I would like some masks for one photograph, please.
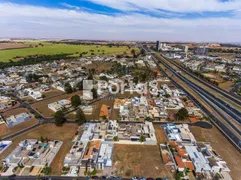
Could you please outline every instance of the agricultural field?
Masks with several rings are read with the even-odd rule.
[[[30,46],[28,44],[20,43],[16,43],[12,42],[14,43],[0,43],[0,50],[7,49],[12,49],[23,48],[27,48]]]
[[[14,60],[12,61],[20,60],[21,58],[33,55],[49,55],[60,54],[64,53],[67,54],[71,54],[71,56],[78,57],[80,53],[85,52],[89,52],[84,56],[88,56],[92,54],[91,53],[94,53],[94,55],[103,54],[121,53],[125,52],[129,53],[131,49],[130,49],[126,46],[110,46],[90,45],[78,45],[60,44],[56,44],[44,42],[38,42],[40,43],[35,42],[33,43],[29,42],[25,42],[25,44],[30,46],[32,46],[28,48],[18,49],[0,50],[0,62],[9,62],[9,60]],[[94,51],[90,52],[90,50]],[[19,58],[14,58],[17,57]]]

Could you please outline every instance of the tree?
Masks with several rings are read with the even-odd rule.
[[[176,114],[176,119],[179,120],[184,120],[188,118],[188,113],[187,109],[183,108],[181,108]]]
[[[64,122],[64,113],[61,111],[57,111],[54,116],[55,122],[55,123],[57,126],[61,126]]]
[[[176,180],[182,180],[182,179],[184,176],[183,172],[176,172],[175,177]]]
[[[146,121],[150,121],[152,119],[148,116],[146,117],[145,118]]]
[[[77,107],[80,105],[81,105],[81,100],[79,95],[75,95],[71,97],[71,102],[72,106]]]
[[[145,142],[146,140],[145,136],[141,135],[139,139],[140,142]]]
[[[76,88],[79,90],[83,90],[83,81],[81,81],[77,83]]]
[[[131,53],[134,57],[135,53],[135,49],[132,49],[131,52]]]
[[[43,144],[44,140],[44,139],[41,135],[40,140]]]
[[[113,139],[113,141],[119,141],[119,140],[118,136],[114,136]]]
[[[66,93],[68,93],[68,94],[73,92],[73,90],[70,84],[71,83],[65,83],[65,88],[64,88]]]
[[[188,99],[185,97],[183,99],[184,102],[187,102]]]
[[[166,94],[165,96],[166,98],[170,98],[172,96],[170,94]]]
[[[45,175],[49,175],[51,172],[51,167],[47,167],[47,166],[43,168],[41,172]]]
[[[144,54],[143,55],[145,54],[145,50],[143,49],[141,49],[140,54]]]
[[[133,82],[136,84],[138,84],[139,80],[139,78],[140,77],[136,76],[133,78]]]
[[[92,73],[89,73],[88,77],[86,78],[89,80],[93,80],[93,76]]]
[[[96,99],[98,98],[98,94],[96,89],[94,88],[91,90],[93,94],[93,98]]]
[[[86,121],[86,118],[84,112],[83,113],[82,109],[78,109],[80,110],[77,110],[76,115],[76,122],[81,125],[82,124]]]

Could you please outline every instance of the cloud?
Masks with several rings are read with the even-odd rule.
[[[140,9],[144,9],[155,10],[160,9],[168,11],[179,12],[212,12],[227,11],[231,11],[239,9],[241,9],[241,1],[239,0],[230,0],[226,1],[216,0],[86,0],[94,3],[102,5],[121,10],[125,11],[132,10],[133,7],[136,10]]]
[[[74,9],[69,9],[50,8],[39,6],[14,4],[12,3],[0,3],[0,35],[3,37],[21,37],[44,38],[67,38],[90,39],[115,40],[143,40],[147,41],[151,40],[174,41],[205,41],[228,42],[237,41],[241,42],[240,36],[241,26],[241,18],[199,18],[193,19],[171,18],[159,18],[137,13],[125,14],[121,14],[117,16],[113,16],[88,12]]]
[[[81,8],[77,6],[76,6],[66,3],[60,3],[60,5],[64,6],[64,7],[72,9],[76,9],[79,10]]]

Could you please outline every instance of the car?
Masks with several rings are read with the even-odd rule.
[[[139,180],[146,180],[146,178],[144,177],[140,177]]]
[[[149,177],[145,180],[155,180],[151,177]]]
[[[92,176],[91,179],[92,179],[96,180],[100,178],[97,176]]]
[[[115,176],[109,176],[108,179],[114,180],[115,178]]]
[[[161,178],[157,178],[154,180],[164,180]]]
[[[90,176],[86,176],[86,180],[90,180],[92,178]]]
[[[138,177],[132,177],[132,180],[138,180]]]
[[[16,177],[16,174],[11,174],[13,175],[8,176],[8,178],[15,177]]]
[[[105,176],[102,176],[99,178],[103,180],[106,179],[108,178]]]
[[[120,176],[114,177],[118,180],[122,180],[122,177]]]

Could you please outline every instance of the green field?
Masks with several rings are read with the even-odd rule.
[[[15,56],[21,57],[25,57],[31,55],[44,55],[42,54],[49,55],[65,53],[73,54],[70,56],[74,56],[78,57],[80,53],[84,52],[88,52],[89,53],[85,56],[91,55],[90,49],[91,50],[93,50],[94,55],[101,54],[104,52],[104,54],[121,53],[125,52],[129,53],[130,51],[127,46],[118,46],[120,47],[114,46],[111,47],[107,46],[87,45],[76,45],[60,44],[56,44],[40,42],[43,44],[43,47],[41,46],[29,48],[18,49],[4,50],[0,50],[0,62],[7,62],[10,60],[16,61]],[[38,43],[25,43],[27,44],[38,45]]]

